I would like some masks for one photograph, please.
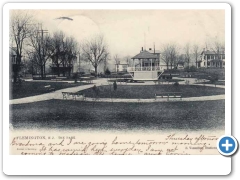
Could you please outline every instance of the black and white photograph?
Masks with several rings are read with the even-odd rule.
[[[225,58],[225,9],[127,9],[123,10],[105,9],[78,9],[13,9],[9,11],[9,106],[10,154],[31,155],[85,155],[89,154],[102,155],[129,155],[133,154],[144,155],[159,155],[218,154],[215,144],[220,135],[224,135],[225,127],[225,67],[231,59]],[[80,133],[82,141],[73,133]]]

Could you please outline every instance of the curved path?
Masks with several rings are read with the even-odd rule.
[[[9,104],[21,104],[42,101],[54,99],[63,99],[62,92],[75,92],[79,91],[93,87],[93,84],[89,84],[91,85],[83,85],[75,87],[67,88],[58,90],[54,92],[39,95],[33,96],[17,99],[9,100]],[[158,102],[167,101],[167,99],[157,99],[159,100],[151,99],[132,99],[106,98],[101,98],[96,100],[95,98],[86,98],[86,101],[90,101],[111,102],[124,102],[128,103],[137,102],[141,102],[145,103],[150,102]],[[222,95],[202,96],[198,97],[194,97],[182,98],[182,100],[177,100],[178,102],[181,101],[201,101],[218,100],[222,100],[226,99],[224,94]],[[93,81],[93,82],[96,86],[108,85],[107,79],[98,79]],[[151,81],[143,83],[131,83],[131,85],[153,85],[155,84]],[[206,86],[215,87],[214,85],[206,84],[204,85]],[[219,85],[216,87],[221,88],[225,88],[225,86],[219,86]],[[202,86],[205,84],[193,84]],[[170,101],[176,101],[175,99],[171,100],[170,98]],[[124,84],[126,83],[121,83]],[[71,100],[73,99],[68,99]]]

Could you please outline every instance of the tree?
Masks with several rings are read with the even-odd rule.
[[[64,77],[67,70],[69,74],[68,75],[70,76],[71,71],[73,67],[73,63],[77,58],[78,43],[76,41],[73,37],[66,37],[64,33],[62,31],[58,31],[53,34],[53,36],[51,42],[53,48],[51,58],[53,63],[56,67],[57,75],[60,76],[60,67],[61,65],[63,75]]]
[[[186,61],[188,66],[187,66],[189,70],[190,64],[190,45],[191,44],[187,43],[184,48],[185,54],[185,61]]]
[[[176,65],[177,57],[177,48],[176,44],[172,43],[173,44],[168,44],[164,45],[163,50],[163,52],[161,58],[166,64],[167,66],[167,68],[168,70],[170,65],[171,69],[173,69],[173,66]]]
[[[62,64],[64,68],[67,67],[72,69],[73,67],[73,62],[77,60],[77,56],[76,53],[77,55],[78,44],[73,37],[67,37],[64,43],[64,47],[62,48],[64,48],[63,53]],[[71,72],[69,68],[68,74],[69,73],[68,75],[70,76],[70,72]]]
[[[16,54],[16,67],[13,72],[14,74],[14,82],[18,81],[17,80],[18,74],[20,70],[22,56],[23,54],[23,50],[24,44],[26,40],[29,36],[30,32],[29,25],[31,22],[33,17],[28,11],[22,10],[12,10],[10,14],[10,38],[14,43]]]
[[[104,40],[104,36],[102,35],[98,35],[89,40],[90,41],[85,41],[82,46],[83,54],[86,60],[87,61],[91,63],[95,70],[95,75],[97,75],[97,69],[99,65],[108,55],[107,45],[105,41]]]
[[[104,70],[105,75],[110,75],[111,73],[109,69],[108,70],[108,66],[105,71]]]
[[[53,47],[51,43],[51,39],[49,35],[48,34],[44,36],[43,35],[43,31],[38,29],[38,27],[34,25],[31,31],[31,35],[29,38],[28,42],[28,46],[30,47],[27,52],[28,56],[32,61],[33,65],[36,65],[40,70],[42,80],[43,79],[45,75],[45,66],[47,61],[49,60],[53,53]]]
[[[53,51],[53,55],[51,56],[52,62],[56,66],[57,70],[57,75],[60,76],[60,68],[59,68],[61,63],[62,57],[62,53],[64,48],[63,47],[63,43],[65,36],[65,35],[62,31],[58,31],[54,33],[52,39],[52,44],[54,48]]]
[[[115,92],[117,90],[117,86],[116,79],[113,84],[113,88]]]
[[[171,44],[169,47],[169,52],[170,64],[172,70],[173,68],[173,64],[175,66],[176,65],[177,57],[177,46],[175,44]]]
[[[218,41],[220,40],[216,40],[214,43],[212,50],[213,50],[216,55],[216,59],[220,60],[221,59],[221,55],[224,54],[225,54],[225,43],[223,42]],[[221,62],[220,65],[222,66]]]
[[[167,65],[167,69],[169,69],[170,58],[169,45],[167,44],[165,45],[164,46],[162,52],[163,52],[161,58],[165,63]]]
[[[197,64],[198,58],[200,54],[199,47],[196,43],[193,47],[193,53],[195,60],[196,67],[197,69]]]

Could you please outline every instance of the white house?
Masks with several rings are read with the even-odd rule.
[[[204,48],[200,56],[200,60],[198,62],[198,68],[204,67],[207,68],[207,67],[212,68],[225,68],[225,51],[223,50],[218,52],[214,51],[206,50]]]
[[[124,61],[120,61],[116,64],[115,65],[115,69],[117,73],[120,72],[127,72],[128,64],[128,63]]]

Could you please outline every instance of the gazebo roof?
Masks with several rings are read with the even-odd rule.
[[[134,59],[154,59],[158,58],[158,56],[149,52],[145,50],[141,52],[133,57],[131,58]]]

